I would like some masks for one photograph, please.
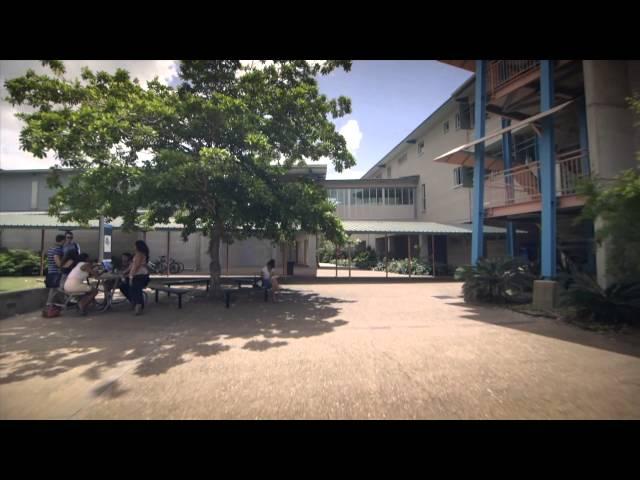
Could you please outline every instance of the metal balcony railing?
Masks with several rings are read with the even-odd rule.
[[[497,60],[489,63],[488,70],[488,81],[489,95],[493,95],[500,89],[519,78],[538,68],[540,64],[538,60]]]
[[[485,176],[485,208],[492,208],[537,201],[541,199],[540,178],[540,164],[538,160],[524,165],[519,165],[507,170],[492,172]],[[574,195],[580,178],[587,175],[585,163],[588,153],[583,150],[576,150],[556,155],[556,196]]]

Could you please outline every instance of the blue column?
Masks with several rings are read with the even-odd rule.
[[[579,135],[580,147],[584,154],[582,158],[582,175],[590,175],[590,164],[588,152],[589,147],[588,144],[588,136],[586,112],[586,98],[583,96],[578,105]]]
[[[474,184],[473,191],[472,234],[472,250],[471,261],[474,266],[483,255],[483,246],[484,240],[483,236],[484,206],[484,172],[485,146],[483,142],[475,146]],[[486,102],[486,60],[476,60],[476,67],[475,90],[475,139],[485,136]]]
[[[513,142],[511,132],[507,132],[502,135],[502,149],[504,165],[504,170],[508,170],[512,168],[512,160]],[[514,223],[511,221],[507,221],[506,226],[506,251],[507,255],[513,257],[515,254],[515,234]],[[505,178],[505,185],[507,198],[507,202],[510,203],[513,201],[513,177],[510,175]],[[502,117],[501,122],[502,129],[511,125],[511,120]]]
[[[540,139],[540,168],[542,201],[541,222],[541,274],[543,278],[550,279],[554,278],[556,274],[556,208],[555,155],[554,124],[553,118],[550,114],[542,120],[542,135]],[[541,112],[548,110],[553,107],[554,99],[554,69],[553,62],[549,60],[541,60]]]

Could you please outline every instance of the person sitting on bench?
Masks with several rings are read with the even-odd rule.
[[[272,276],[272,271],[275,267],[275,259],[270,259],[262,270],[262,285],[264,289],[272,291],[272,300],[275,301],[275,294],[279,289],[279,284],[276,277]]]
[[[68,275],[63,287],[66,294],[83,294],[78,303],[81,314],[85,315],[90,304],[98,293],[98,290],[88,285],[86,281],[89,276],[97,277],[99,274],[90,263],[88,254],[84,253],[78,256],[78,262]]]

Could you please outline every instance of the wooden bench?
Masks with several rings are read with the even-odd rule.
[[[206,284],[206,291],[209,291],[210,285],[210,278],[195,278],[191,279],[177,278],[172,279],[168,278],[164,280],[158,280],[157,283],[160,283],[170,288],[173,285],[189,285]]]
[[[178,296],[178,308],[181,309],[182,307],[182,296],[185,294],[191,294],[195,292],[191,289],[180,289],[172,288],[167,286],[159,285],[148,285],[148,288],[155,290],[155,303],[159,303],[159,292],[162,291],[167,293],[167,295],[174,294]]]
[[[258,289],[263,289],[264,293],[264,301],[267,302],[270,289],[265,289],[258,284],[262,279],[258,276],[252,276],[250,277],[226,277],[223,279],[227,282],[232,282],[236,284],[236,288],[223,287],[224,299],[226,308],[230,308],[231,299],[232,295],[240,292],[245,289],[248,292],[252,292]],[[243,284],[252,286],[252,288],[242,288]]]

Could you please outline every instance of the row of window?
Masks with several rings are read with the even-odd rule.
[[[414,188],[408,187],[377,187],[375,188],[330,189],[328,189],[328,197],[339,205],[414,205]]]

